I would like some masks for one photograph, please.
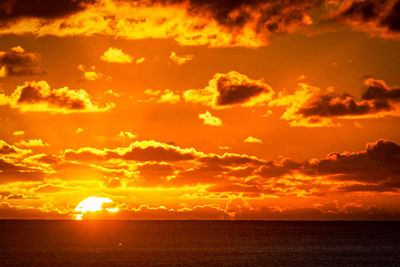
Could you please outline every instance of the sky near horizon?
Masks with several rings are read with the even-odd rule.
[[[0,218],[41,219],[72,219],[76,214],[75,209],[82,200],[95,196],[112,200],[96,218],[136,219],[282,219],[308,220],[333,219],[400,219],[400,201],[400,0],[156,0],[140,1],[122,0],[0,0]],[[119,212],[107,213],[107,208],[118,208]]]

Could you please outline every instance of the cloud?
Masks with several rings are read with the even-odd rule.
[[[14,198],[20,198],[18,203],[23,203],[25,197],[39,197],[35,203],[53,200],[42,196],[50,194],[56,199],[63,199],[65,194],[75,194],[77,190],[83,194],[94,195],[101,190],[105,190],[120,202],[120,218],[171,218],[213,218],[242,219],[318,219],[393,218],[391,213],[377,206],[364,202],[363,194],[375,194],[378,203],[387,194],[397,196],[400,191],[400,146],[394,142],[382,139],[367,145],[366,149],[356,152],[335,152],[321,158],[302,161],[296,161],[282,157],[277,160],[267,160],[243,154],[229,153],[217,154],[200,152],[192,148],[185,148],[155,141],[136,141],[124,147],[98,149],[87,147],[66,150],[57,154],[35,154],[31,151],[23,156],[22,148],[0,141],[0,194]],[[334,203],[327,204],[323,201],[331,201],[332,196],[342,204]],[[175,199],[171,202],[163,201],[166,199]],[[137,196],[138,202],[131,196]],[[294,205],[287,205],[294,202],[299,201]],[[12,196],[6,192],[13,192]]]
[[[277,33],[289,33],[306,27],[312,24],[312,20],[309,14],[313,9],[321,7],[324,1],[320,0],[309,0],[291,1],[277,0],[273,1],[263,0],[250,1],[242,0],[232,2],[223,0],[215,1],[182,0],[172,1],[157,0],[153,1],[130,1],[94,0],[81,1],[63,0],[58,4],[48,0],[40,0],[24,5],[21,0],[7,2],[0,7],[0,12],[6,15],[0,19],[4,25],[0,30],[0,34],[33,34],[37,36],[53,35],[58,36],[91,36],[100,34],[132,40],[153,38],[164,39],[172,39],[183,45],[203,45],[215,47],[243,46],[248,47],[257,47],[267,45],[271,35]]]
[[[6,94],[0,93],[0,106],[3,105],[7,105],[9,101],[9,100],[8,96],[4,95]]]
[[[400,146],[393,142],[381,139],[373,143],[367,144],[367,150],[353,153],[346,152],[344,153],[331,153],[325,158],[311,162],[305,167],[304,171],[306,174],[317,175],[330,175],[335,179],[339,180],[356,181],[371,183],[384,182],[382,181],[399,183],[396,187],[400,187]]]
[[[165,103],[174,104],[178,103],[182,100],[181,99],[180,95],[175,93],[172,91],[168,89],[160,90],[156,90],[149,89],[145,90],[145,94],[150,98],[142,101],[144,102],[157,103]]]
[[[48,194],[57,193],[61,191],[74,189],[72,188],[67,186],[59,185],[60,184],[44,183],[46,184],[42,184],[33,189],[36,193],[43,194]]]
[[[190,160],[195,158],[198,153],[195,149],[183,149],[176,146],[166,144],[153,141],[136,141],[127,148],[118,149],[114,152],[110,151],[108,154],[109,157],[120,157],[127,160],[146,161],[173,161]]]
[[[192,148],[186,149],[152,140],[147,141],[136,141],[132,143],[127,147],[122,147],[114,149],[107,149],[101,150],[88,147],[75,150],[67,149],[64,154],[64,157],[69,160],[88,161],[98,160],[119,159],[139,161],[163,161],[167,162],[191,160],[203,155]]]
[[[183,97],[186,102],[197,103],[212,107],[213,108],[226,108],[238,105],[245,107],[264,105],[272,98],[274,92],[269,85],[265,84],[263,80],[253,80],[242,74],[235,71],[232,71],[225,74],[219,73],[215,74],[213,78],[209,82],[208,86],[203,89],[191,89],[184,92]]]
[[[2,140],[0,140],[0,155],[8,155],[17,156],[17,157],[21,156],[21,157],[31,153],[32,151],[28,149],[21,149],[13,145],[10,145],[6,142]]]
[[[373,205],[369,206],[349,202],[342,205],[334,203],[317,203],[316,207],[304,208],[286,208],[268,207],[264,206],[260,207],[255,207],[242,198],[234,198],[226,202],[226,205],[206,204],[202,204],[177,208],[172,208],[161,205],[160,206],[143,204],[138,206],[130,205],[121,206],[117,203],[120,207],[120,211],[116,213],[93,212],[85,214],[85,219],[114,219],[137,220],[276,220],[375,220],[399,220],[400,214],[391,212],[379,207]],[[72,210],[59,210],[49,203],[43,206],[35,207],[13,205],[3,201],[0,205],[0,218],[9,219],[70,219],[74,215]]]
[[[107,49],[101,57],[101,60],[111,63],[130,63],[133,61],[133,57],[130,55],[125,53],[120,49],[111,47]]]
[[[389,0],[365,0],[361,1],[351,0],[349,1],[345,1],[339,6],[339,10],[331,15],[331,18],[335,21],[342,21],[349,25],[354,29],[364,31],[373,36],[377,36],[385,38],[391,38],[400,39],[400,25],[399,21],[400,11],[400,1],[396,0],[391,1]]]
[[[243,142],[248,143],[263,143],[263,141],[257,138],[250,136],[246,138]]]
[[[141,57],[141,58],[136,59],[135,63],[136,61],[136,64],[140,64],[144,62],[145,61],[145,57]]]
[[[202,119],[204,123],[204,125],[217,126],[222,126],[222,122],[220,118],[214,116],[208,111],[204,112],[206,113],[199,114],[199,119]]]
[[[229,166],[248,165],[248,164],[257,166],[265,164],[263,160],[256,157],[243,154],[229,153],[225,153],[221,155],[213,154],[211,154],[202,156],[199,160],[201,162],[209,164],[209,163],[218,164],[224,166]]]
[[[118,136],[123,138],[130,139],[134,139],[138,136],[128,131],[121,131]]]
[[[120,97],[124,94],[122,93],[115,92],[111,89],[108,90],[104,92],[104,96]]]
[[[171,52],[170,56],[170,60],[175,64],[180,65],[182,65],[190,61],[194,58],[194,55],[184,55],[180,56],[175,53],[176,52]]]
[[[144,204],[137,207],[126,207],[122,209],[117,213],[115,215],[111,214],[85,214],[85,217],[94,219],[97,218],[112,218],[112,217],[120,219],[139,220],[208,220],[229,219],[229,215],[221,208],[217,205],[207,204],[190,207],[179,208],[175,209],[171,208],[167,208],[163,205],[159,206],[151,206]]]
[[[14,181],[40,181],[46,176],[46,172],[50,169],[42,170],[42,169],[32,165],[23,161],[32,155],[32,150],[27,148],[20,148],[14,145],[10,145],[4,141],[0,140],[0,185]]]
[[[95,66],[91,66],[88,68],[81,64],[79,65],[78,66],[78,70],[82,71],[83,73],[83,77],[87,80],[93,81],[98,79],[104,76],[102,73],[98,72],[95,71]]]
[[[25,132],[23,131],[17,131],[13,132],[13,135],[16,136],[21,136],[25,134]]]
[[[17,108],[24,112],[32,111],[37,112],[65,113],[82,112],[103,112],[112,109],[115,105],[112,103],[107,103],[105,107],[101,108],[92,102],[88,93],[84,89],[72,90],[67,87],[56,89],[51,88],[49,84],[45,81],[41,81],[37,82],[33,81],[31,82],[25,82],[25,84],[17,87],[17,88],[8,99],[8,104],[13,108]]]
[[[138,177],[135,181],[131,181],[132,186],[146,186],[179,187],[191,185],[205,185],[208,193],[247,193],[266,194],[276,196],[296,195],[300,196],[325,195],[333,192],[340,193],[363,191],[389,192],[398,192],[400,188],[400,146],[393,142],[385,140],[379,140],[367,145],[367,150],[356,152],[330,153],[326,157],[300,162],[285,158],[278,160],[264,160],[256,157],[243,154],[225,153],[221,155],[212,153],[208,154],[199,152],[192,148],[183,148],[154,141],[136,141],[127,147],[109,149],[81,148],[77,150],[66,149],[62,157],[64,161],[75,162],[80,165],[88,163],[88,166],[99,166],[99,170],[113,169],[121,171],[135,162],[137,170],[128,171],[125,177]],[[133,162],[128,164],[126,160]]]
[[[27,2],[23,0],[15,0],[11,1],[7,0],[1,2],[0,9],[0,21],[7,21],[20,19],[33,17],[35,18],[52,19],[69,15],[76,13],[85,9],[88,4],[96,2],[93,0],[61,0],[57,1],[45,0],[31,1]]]
[[[279,94],[274,100],[269,103],[270,106],[286,106],[286,111],[280,118],[290,121],[290,126],[319,127],[330,127],[341,126],[332,119],[354,119],[377,118],[389,116],[400,116],[400,89],[397,87],[390,88],[384,81],[370,78],[364,82],[366,88],[359,101],[349,94],[337,95],[333,91],[321,92],[320,88],[311,86],[300,82],[298,89],[292,94],[285,95]]]
[[[16,143],[17,146],[30,147],[45,147],[50,145],[47,143],[43,143],[43,142],[40,138],[38,139],[29,139],[28,141],[22,140]]]
[[[0,51],[0,77],[14,76],[29,75],[42,74],[43,70],[41,69],[41,65],[40,60],[37,54],[25,52],[25,50],[20,46],[14,47],[9,51]]]
[[[137,169],[140,173],[140,180],[139,184],[143,186],[148,186],[152,187],[157,186],[164,184],[165,184],[169,177],[169,176],[173,175],[174,171],[174,166],[166,163],[145,163],[138,166]]]
[[[0,204],[0,218],[7,219],[11,219],[9,218],[16,219],[68,219],[71,217],[66,214],[59,213],[57,210],[48,211],[44,209],[32,207],[22,206],[14,206],[2,201]]]

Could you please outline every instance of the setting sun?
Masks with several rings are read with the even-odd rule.
[[[97,197],[93,196],[86,199],[80,202],[75,209],[76,214],[74,216],[76,220],[82,220],[84,214],[88,212],[106,211],[111,212],[116,212],[120,209],[117,207],[104,207],[104,204],[112,204],[113,202],[111,199],[107,198]]]

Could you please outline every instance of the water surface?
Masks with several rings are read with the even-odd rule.
[[[198,265],[205,266],[308,266],[312,265],[329,266],[351,265],[355,266],[400,266],[400,222],[278,222],[256,221],[57,221],[3,220],[0,224],[0,265],[14,265],[85,266],[89,265],[98,266],[167,266],[171,265],[192,266]]]

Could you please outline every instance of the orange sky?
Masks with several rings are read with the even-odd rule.
[[[400,181],[400,74],[400,0],[352,0],[335,1],[311,0],[210,0],[146,1],[112,0],[9,1],[0,1],[0,218],[73,219],[75,207],[83,200],[92,196],[111,199],[119,211],[114,213],[84,214],[82,218],[151,219],[292,219],[298,220],[367,219],[400,219]]]

